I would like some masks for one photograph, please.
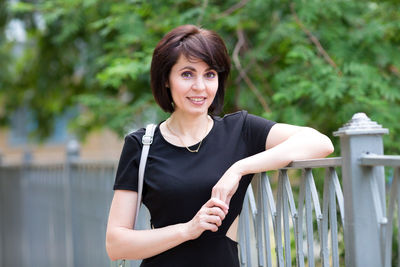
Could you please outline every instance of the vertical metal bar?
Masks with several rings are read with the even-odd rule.
[[[397,182],[396,186],[397,206],[397,220],[398,218],[397,225],[398,230],[397,241],[399,245],[400,243],[400,180],[399,182],[400,176],[400,168],[396,168],[395,171],[394,178]],[[398,255],[400,255],[400,246],[398,246]],[[398,266],[400,266],[400,261],[398,261]],[[393,209],[394,211],[394,206]],[[390,249],[391,251],[391,246]],[[391,239],[391,236],[390,237]]]
[[[292,219],[297,218],[297,213],[292,191],[288,175],[287,176],[287,172],[285,169],[284,175],[284,179],[285,191],[287,195],[288,199],[289,206],[291,215],[292,215]]]
[[[332,258],[332,262],[334,267],[339,267],[339,263],[338,242],[337,230],[336,201],[334,184],[331,182],[334,180],[335,174],[337,178],[337,176],[335,171],[333,167],[329,169],[330,175],[329,174],[330,178],[329,177],[330,182],[329,187],[329,216],[330,222],[331,236]]]
[[[266,261],[267,267],[272,267],[272,260],[270,238],[269,218],[268,213],[268,206],[266,205],[272,205],[269,203],[268,191],[266,188],[268,187],[271,192],[272,192],[269,181],[269,177],[264,173],[262,173],[261,176],[261,182],[260,186],[261,192],[260,197],[261,195],[261,201],[260,206],[263,209],[261,213],[263,215],[264,227],[265,248],[266,254]],[[272,220],[274,220],[274,216],[271,210],[270,209]],[[264,199],[264,198],[265,196],[268,196]],[[271,204],[274,206],[274,203]]]
[[[5,214],[3,206],[5,201],[3,200],[4,194],[3,189],[4,191],[5,186],[3,180],[4,182],[4,170],[2,166],[2,154],[0,150],[0,213],[3,217]],[[3,242],[5,239],[5,237],[3,237],[3,232],[5,228],[3,225],[5,225],[4,220],[3,218],[0,221],[0,266],[4,266],[3,246]]]
[[[57,210],[56,205],[57,186],[56,188],[57,181],[57,177],[55,176],[51,166],[46,166],[46,167],[38,169],[38,174],[36,175],[41,175],[45,177],[50,187],[51,192],[48,193],[48,197],[50,206],[49,212],[48,223],[49,239],[48,244],[49,248],[47,252],[49,259],[49,265],[54,266],[58,265],[57,260],[58,257],[57,252],[57,245],[58,241],[56,237],[57,225]]]
[[[306,169],[305,172],[306,179],[305,196],[306,221],[307,237],[308,259],[308,266],[310,267],[314,267],[314,254],[313,233],[312,212],[311,200],[310,179],[310,175],[311,169]]]
[[[264,203],[264,201],[262,193],[261,179],[260,174],[256,174],[258,175],[255,175],[257,192],[257,201],[258,211],[256,215],[256,220],[255,231],[257,244],[258,258],[258,266],[264,266],[264,255],[265,249],[264,251],[263,232],[263,213],[267,213],[267,210],[264,209],[263,201]],[[266,232],[269,229],[265,229]]]
[[[251,250],[250,235],[250,231],[249,212],[249,198],[247,193],[246,193],[244,201],[245,205],[243,206],[244,218],[244,223],[245,229],[244,227],[245,233],[246,253],[246,262],[247,266],[254,266],[252,265],[251,254]]]
[[[43,216],[43,209],[35,210],[35,206],[34,203],[37,198],[36,196],[38,195],[35,189],[36,185],[32,180],[32,174],[33,170],[30,164],[25,163],[21,166],[22,168],[21,177],[17,177],[21,180],[19,185],[21,192],[21,206],[19,207],[19,211],[21,216],[20,229],[22,243],[21,246],[21,250],[22,266],[28,266],[29,262],[38,264],[34,255],[32,247],[30,247],[31,240],[33,239],[32,236],[39,232],[37,228],[38,228],[37,218],[33,217],[35,213]],[[39,248],[45,245],[45,242],[43,242],[36,247],[40,247]],[[28,224],[26,218],[30,218],[31,219]],[[41,237],[44,233],[40,233]]]
[[[342,189],[340,185],[338,177],[336,172],[334,168],[332,167],[333,170],[332,175],[332,181],[334,185],[336,196],[338,204],[341,217],[341,222],[344,229],[344,222],[345,224],[344,217],[345,214],[344,209],[344,201]]]
[[[248,204],[250,208],[251,216],[252,214],[251,219],[253,223],[254,233],[257,238],[257,232],[258,228],[257,223],[257,215],[258,211],[257,210],[255,198],[254,193],[252,187],[252,185],[250,184],[247,189],[246,194],[248,198]],[[261,251],[258,249],[258,243],[256,240],[256,246],[257,252]],[[251,238],[250,232],[249,233],[249,242]],[[257,253],[258,257],[260,257],[260,255],[261,254]],[[249,229],[250,227],[250,218],[249,220]],[[250,248],[249,249],[251,252]]]
[[[309,169],[309,180],[311,192],[312,199],[315,213],[318,222],[322,220],[321,208],[320,207],[319,199],[315,184],[313,175],[311,169]],[[320,224],[318,224],[318,229],[320,226]]]
[[[239,247],[239,253],[241,266],[246,266],[246,253],[245,234],[245,229],[244,220],[245,214],[243,209],[239,218],[239,238],[240,236],[239,242],[240,246]],[[243,204],[246,205],[246,203]],[[244,205],[243,208],[244,210]]]
[[[254,194],[251,184],[250,184],[247,189],[246,194],[247,192],[249,203],[250,209],[252,216],[254,222],[256,219],[257,210],[256,205]]]
[[[68,159],[64,168],[64,177],[63,181],[64,195],[64,200],[65,222],[65,226],[66,254],[66,267],[72,267],[74,264],[74,255],[73,238],[72,219],[71,196],[71,171],[72,165]]]
[[[297,246],[297,262],[298,266],[303,267],[304,267],[305,263],[304,260],[303,239],[303,234],[304,208],[305,195],[306,179],[304,173],[301,178],[300,189],[298,203],[298,213],[297,234],[298,236],[297,241],[298,245]]]
[[[398,181],[396,175],[393,178],[391,187],[390,192],[389,208],[388,213],[388,225],[386,233],[385,248],[385,252],[384,265],[385,267],[389,267],[391,266],[392,246],[393,222],[395,205],[395,201],[397,200],[398,190],[397,192]]]
[[[277,207],[276,226],[275,233],[276,251],[277,257],[278,267],[283,267],[284,265],[283,250],[282,242],[281,221],[282,215],[283,195],[282,197],[283,191],[283,180],[280,174],[279,174],[278,178],[278,182],[277,203]]]
[[[297,258],[298,242],[297,226],[298,224],[298,215],[295,204],[292,189],[291,187],[289,178],[287,174],[287,171],[285,171],[284,174],[285,194],[287,195],[290,211],[292,221],[294,237],[295,244],[296,250],[296,262],[298,262]]]
[[[276,227],[276,215],[277,217],[276,207],[272,191],[271,186],[269,181],[269,177],[264,173],[262,175],[263,187],[266,193],[268,200],[269,208],[271,213],[273,226],[274,230]]]
[[[291,254],[290,237],[289,220],[288,215],[289,211],[288,206],[288,197],[284,186],[286,182],[285,182],[287,178],[287,170],[281,170],[280,172],[282,183],[283,183],[282,188],[283,213],[283,218],[284,234],[285,254],[285,258],[286,266],[291,266]]]
[[[322,231],[321,227],[322,217],[320,206],[319,199],[315,184],[313,175],[311,169],[309,169],[309,180],[308,178],[310,185],[311,193],[314,209],[316,217],[318,234],[320,239],[321,244],[322,242],[322,235],[321,231]]]
[[[374,176],[376,175],[372,175],[369,179],[370,185],[370,189],[372,194],[372,198],[375,210],[375,214],[378,225],[380,246],[379,246],[381,251],[380,255],[385,255],[384,254],[384,239],[385,233],[384,235],[385,227],[387,222],[387,218],[383,215],[385,215],[385,212],[383,210],[386,205],[386,203],[382,203],[381,200],[381,195],[379,191],[380,189],[377,180],[378,178]],[[374,174],[376,173],[373,167],[366,167],[364,168],[369,170],[367,171]],[[381,260],[382,262],[381,264],[383,267],[384,263],[384,257],[382,256]]]
[[[328,214],[329,210],[330,192],[332,186],[333,188],[333,183],[332,183],[330,175],[330,168],[325,170],[325,176],[323,194],[323,206],[322,215],[323,215],[322,219],[321,240],[321,252],[322,266],[325,267],[329,266],[329,259],[328,238]]]

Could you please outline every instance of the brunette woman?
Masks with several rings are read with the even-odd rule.
[[[239,266],[236,238],[237,220],[242,207],[244,196],[254,174],[283,167],[295,160],[324,157],[333,152],[332,143],[326,136],[311,128],[278,123],[241,111],[221,117],[217,116],[223,107],[226,82],[230,69],[230,61],[224,42],[215,32],[190,25],[184,25],[174,29],[164,36],[154,51],[151,67],[151,87],[156,101],[162,109],[171,114],[167,120],[160,123],[156,129],[146,165],[143,194],[143,202],[150,211],[153,230],[133,230],[138,188],[138,168],[142,145],[141,140],[145,130],[141,129],[126,136],[115,180],[114,195],[109,215],[106,246],[110,259],[144,259],[141,266]]]

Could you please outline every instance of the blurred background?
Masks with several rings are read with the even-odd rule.
[[[21,161],[23,150],[34,152],[33,160],[58,160],[58,148],[74,137],[83,144],[82,155],[88,158],[117,158],[121,148],[120,140],[126,133],[151,121],[158,121],[166,116],[154,103],[149,84],[149,67],[153,49],[162,36],[172,28],[185,23],[195,24],[217,31],[225,40],[232,58],[232,73],[229,80],[224,112],[227,113],[242,109],[275,121],[311,126],[330,136],[356,112],[365,112],[369,117],[390,129],[391,134],[385,140],[386,154],[399,154],[400,108],[400,5],[397,0],[377,1],[338,0],[278,1],[253,0],[249,1],[182,1],[119,1],[73,0],[31,1],[1,0],[0,5],[0,119],[1,126],[0,145],[4,162]]]
[[[217,31],[225,41],[232,59],[232,70],[227,87],[224,114],[243,109],[274,121],[314,127],[332,138],[336,148],[335,155],[341,155],[338,140],[331,135],[357,112],[364,112],[372,119],[390,130],[390,135],[384,136],[385,154],[400,154],[400,4],[398,0],[363,1],[355,0],[289,0],[170,0],[160,1],[122,0],[34,0],[28,1],[0,0],[0,163],[4,166],[17,166],[28,163],[40,164],[61,163],[67,160],[67,144],[79,144],[79,157],[84,160],[117,162],[125,134],[150,122],[157,122],[167,117],[156,105],[151,93],[149,78],[149,68],[154,47],[166,32],[181,24],[194,24]],[[6,185],[2,183],[3,203],[1,221],[15,204],[5,197]],[[113,171],[109,169],[105,190],[112,194]],[[2,179],[11,175],[7,170],[0,173]],[[62,189],[67,199],[70,193]]]

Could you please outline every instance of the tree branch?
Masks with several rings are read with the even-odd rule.
[[[400,72],[398,68],[395,67],[397,66],[391,65],[390,64],[389,69],[390,71],[398,77],[400,77]]]
[[[323,57],[327,63],[337,70],[339,75],[342,75],[342,73],[339,69],[336,64],[322,46],[318,39],[306,28],[299,18],[294,8],[294,3],[291,3],[290,8],[293,15],[295,19],[297,24],[303,31],[308,37],[312,43],[316,46],[318,51]]]
[[[208,0],[204,0],[203,3],[201,12],[197,20],[196,25],[200,27],[202,25],[200,25],[204,17],[204,14],[206,9],[208,5]]]
[[[235,66],[239,72],[239,74],[241,77],[252,91],[255,95],[263,107],[264,111],[270,113],[271,111],[268,105],[260,92],[257,88],[252,82],[241,65],[239,57],[239,53],[241,48],[245,43],[244,33],[242,29],[238,29],[237,31],[238,41],[235,46],[232,57]]]
[[[230,15],[230,14],[246,5],[249,1],[250,0],[241,0],[241,1],[237,3],[221,13],[221,14],[217,16],[217,19],[222,18],[222,17]]]

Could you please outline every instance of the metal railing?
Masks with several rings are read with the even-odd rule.
[[[246,215],[250,208],[252,216],[241,216],[240,233],[241,262],[243,266],[305,266],[306,261],[312,267],[316,261],[315,256],[315,245],[318,244],[321,266],[329,266],[332,258],[332,266],[339,266],[338,232],[336,200],[337,198],[342,226],[344,219],[344,206],[343,195],[335,168],[341,166],[341,158],[324,159],[292,162],[287,168],[279,170],[278,181],[278,186],[275,199],[271,186],[270,179],[265,173],[255,176],[256,198],[251,187],[249,187],[242,213]],[[321,212],[320,198],[317,191],[312,171],[316,168],[326,168],[323,190],[323,203]],[[297,208],[288,173],[289,169],[301,169],[302,173],[297,196]],[[250,243],[251,235],[249,230],[250,220],[254,225],[252,234],[256,237],[256,247]],[[314,237],[314,225],[315,221],[317,226],[318,241],[316,242]],[[275,254],[273,257],[271,242],[272,236],[275,244]],[[257,249],[257,258],[251,256],[251,249]],[[295,260],[291,257],[292,249],[296,254]],[[304,253],[304,242],[306,240],[307,254]],[[290,247],[294,239],[295,248]],[[328,247],[328,239],[332,241]]]
[[[293,162],[289,166],[274,173],[256,174],[251,185],[248,189],[239,222],[239,252],[242,266],[360,266],[392,266],[393,232],[399,233],[400,221],[395,207],[400,208],[400,156],[383,156],[382,135],[389,132],[363,114],[355,114],[352,120],[333,134],[340,137],[341,157]],[[111,202],[116,162],[82,162],[78,157],[78,146],[74,142],[68,150],[68,161],[62,164],[9,166],[0,165],[0,266],[112,266],[105,252],[105,233],[109,206]],[[396,170],[392,180],[386,183],[383,166],[391,166]],[[139,228],[145,228],[149,221],[149,214],[142,208]],[[131,261],[129,266],[138,266],[139,261]],[[386,194],[386,187],[390,188],[390,194]],[[400,241],[398,233],[394,240]]]
[[[0,233],[1,251],[0,266],[110,266],[105,250],[105,235],[108,210],[112,197],[113,176],[115,170],[114,163],[106,163],[96,164],[72,162],[64,164],[12,166],[4,166],[0,168],[0,213],[1,218]]]
[[[400,222],[398,212],[397,215],[397,224],[395,221],[395,205],[397,205],[397,211],[399,211],[400,205],[400,156],[390,156],[371,154],[363,154],[360,158],[360,165],[364,167],[364,171],[368,173],[371,178],[370,189],[372,193],[372,198],[374,202],[376,221],[379,226],[380,238],[379,243],[381,251],[381,266],[387,267],[392,266],[392,245],[393,225],[396,224],[396,228],[400,230]],[[386,215],[386,199],[382,201],[379,194],[378,188],[374,174],[377,168],[383,166],[389,166],[394,168],[394,174],[391,182],[390,191],[388,198],[389,202],[388,211],[387,209],[388,215]],[[398,246],[397,254],[400,255],[400,246]],[[398,233],[397,242],[400,242],[400,236]]]

